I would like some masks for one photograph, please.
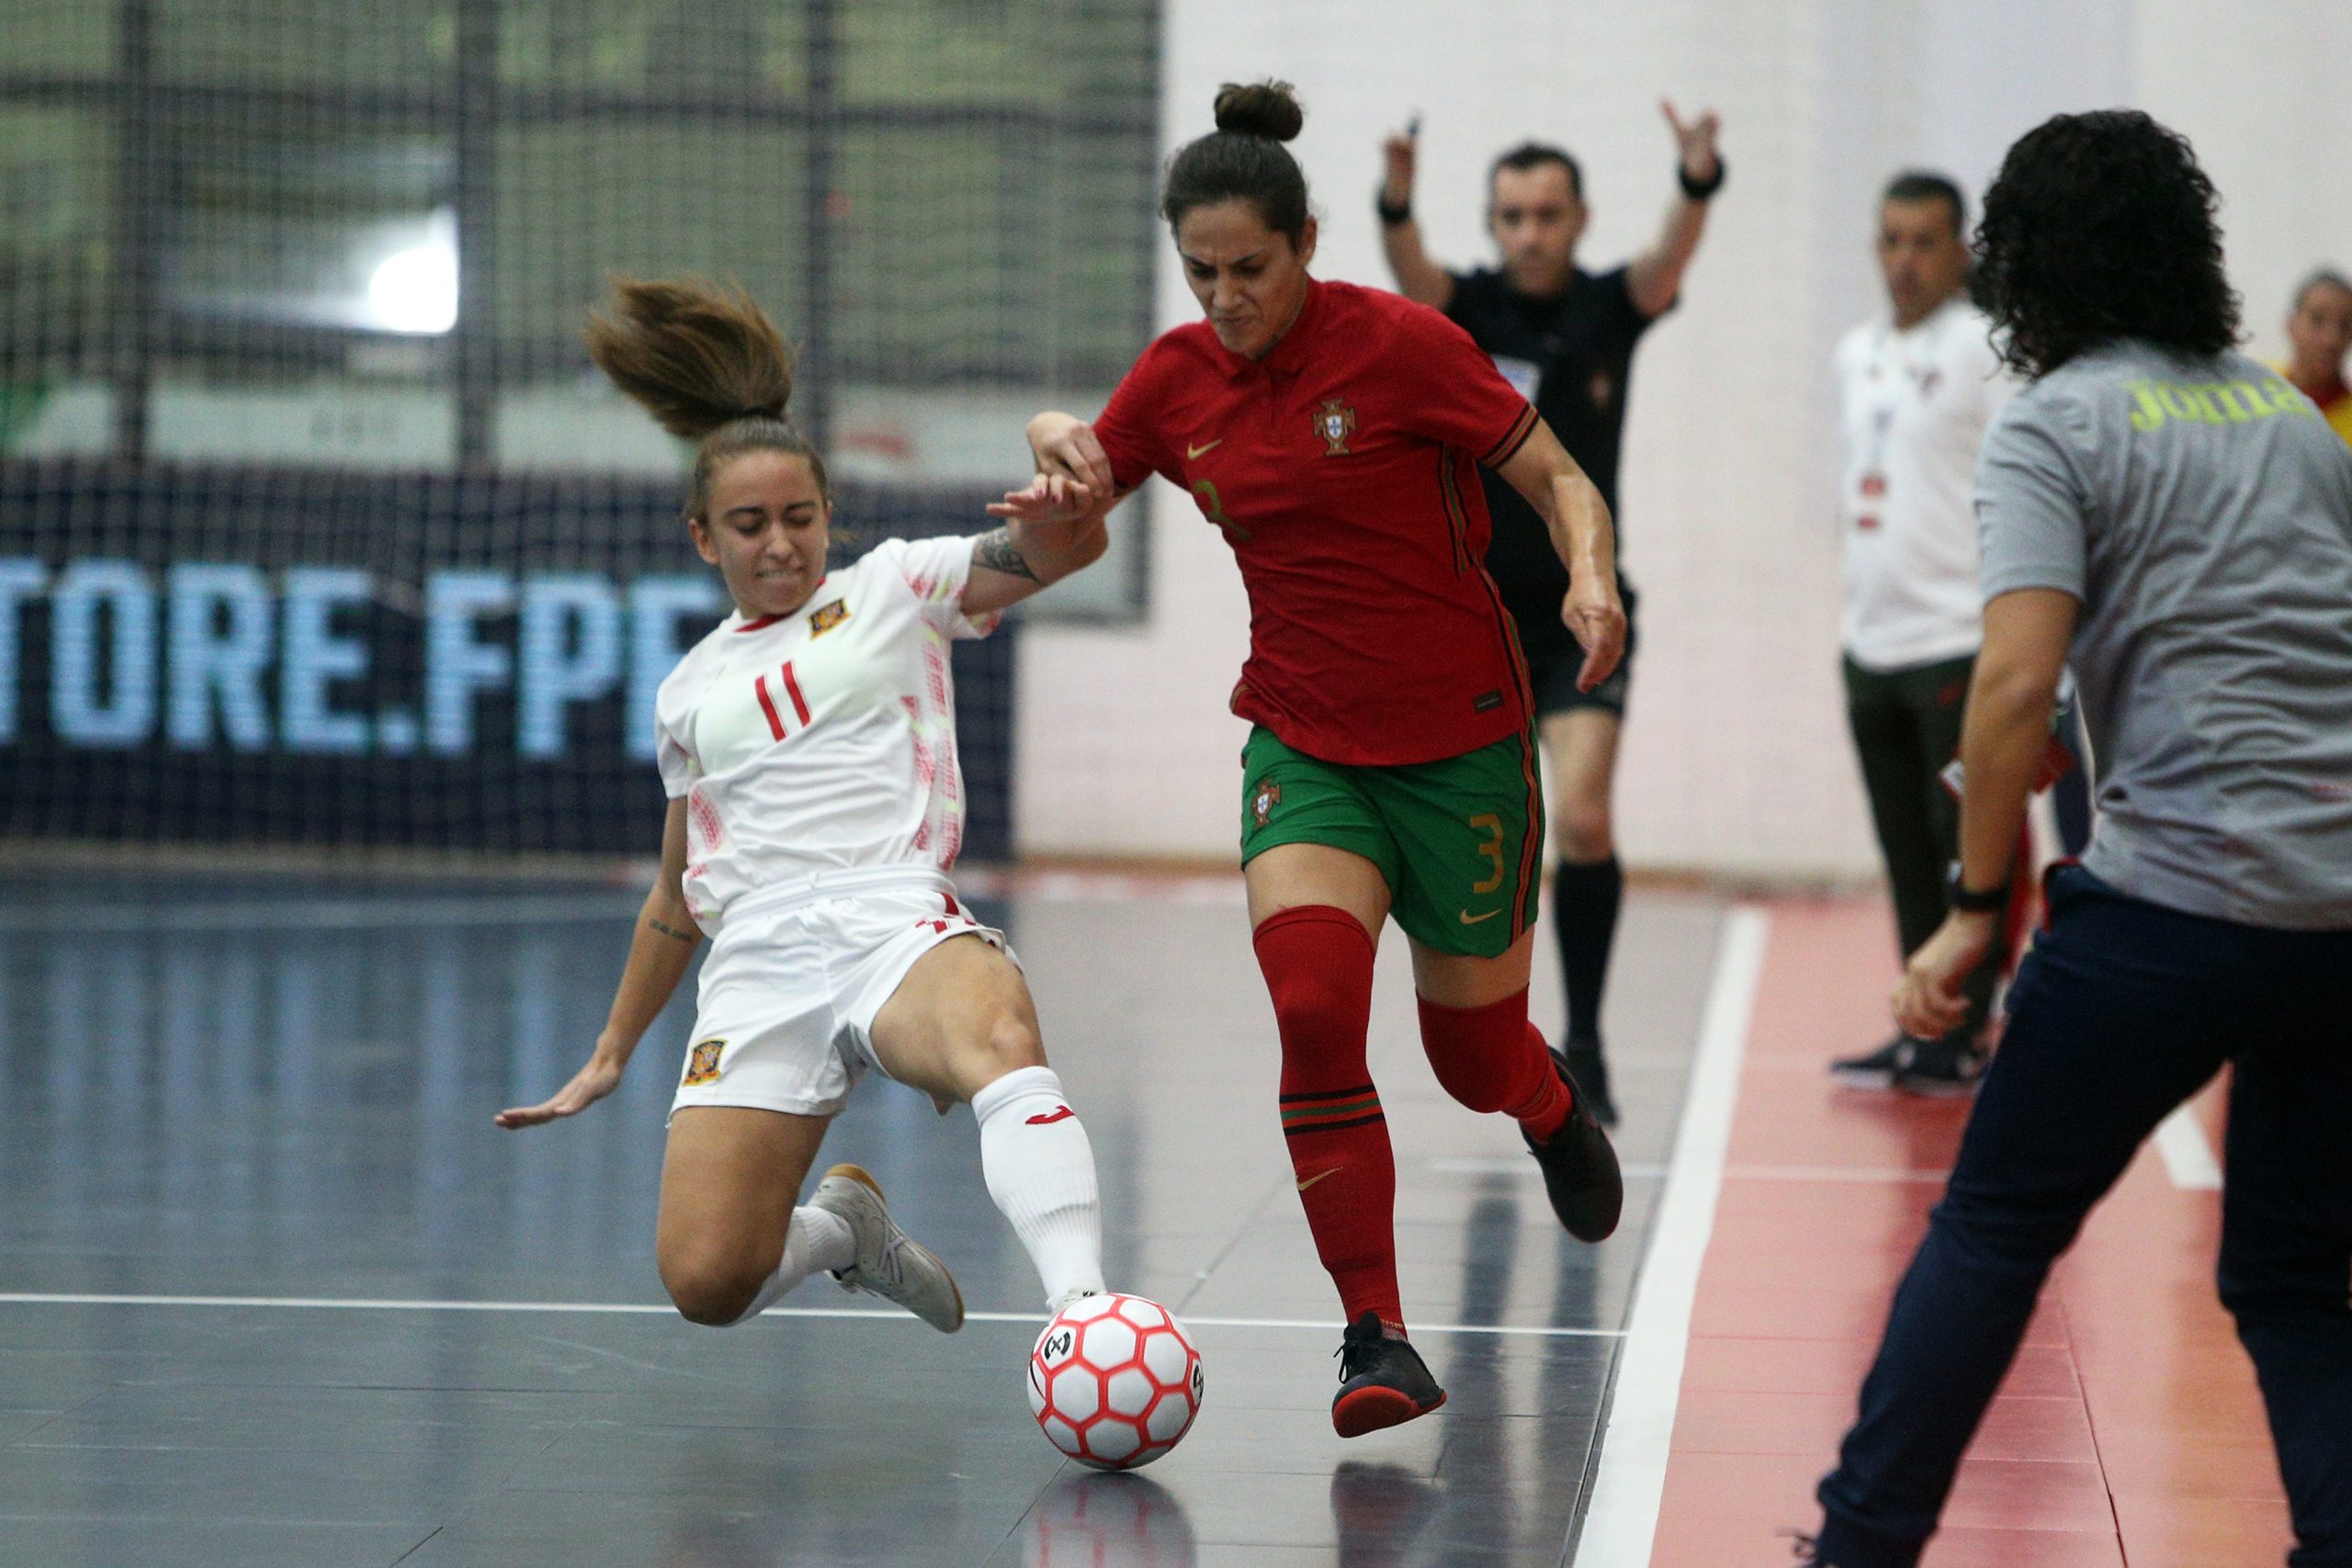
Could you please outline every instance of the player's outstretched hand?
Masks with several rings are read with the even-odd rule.
[[[1116,488],[1110,459],[1091,426],[1067,414],[1042,413],[1032,419],[1026,433],[1039,474],[1076,481],[1099,496],[1114,494]]]
[[[1040,473],[1023,489],[1006,492],[1001,502],[990,504],[985,509],[991,515],[1045,529],[1069,529],[1095,508],[1099,496],[1085,484],[1059,474]]]
[[[1562,620],[1586,653],[1577,679],[1578,691],[1590,692],[1609,678],[1623,657],[1627,624],[1625,615],[1612,581],[1580,579],[1573,581],[1562,606]]]
[[[622,1077],[622,1065],[599,1052],[595,1054],[556,1095],[537,1105],[502,1110],[493,1119],[496,1125],[508,1130],[519,1130],[574,1115],[613,1092]]]
[[[1720,128],[1720,116],[1712,108],[1705,110],[1694,120],[1686,123],[1679,116],[1670,99],[1660,99],[1660,107],[1676,142],[1680,167],[1690,180],[1702,185],[1713,179],[1718,169],[1717,138]]]
[[[1975,970],[1992,943],[1997,923],[1994,914],[1955,911],[1911,956],[1892,998],[1892,1010],[1900,1028],[1917,1039],[1941,1038],[1964,1019],[1968,1004],[1962,988],[1967,976]]]

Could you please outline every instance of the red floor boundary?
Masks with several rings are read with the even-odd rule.
[[[1952,1159],[1966,1105],[1859,1094],[1833,1087],[1822,1068],[1831,1056],[1870,1047],[1890,1033],[1884,1001],[1894,976],[1887,917],[1878,900],[1775,900],[1713,1231],[1702,1269],[1651,1568],[1741,1568],[1790,1562],[1789,1530],[1818,1520],[1811,1492],[1849,1421],[1891,1296]],[[2282,1561],[2291,1536],[2251,1369],[2212,1291],[2220,1195],[2175,1190],[2153,1148],[2145,1150],[2055,1274],[2016,1365],[1973,1449],[1925,1568],[2249,1568]]]

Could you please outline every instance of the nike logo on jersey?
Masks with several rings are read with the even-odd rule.
[[[1196,447],[1188,444],[1186,455],[1188,460],[1196,460],[1221,444],[1223,437]]]
[[[1317,1184],[1338,1173],[1338,1168],[1334,1168],[1296,1182],[1297,1190],[1302,1193]]]
[[[1048,1125],[1073,1117],[1075,1112],[1066,1105],[1057,1107],[1055,1111],[1033,1116],[1026,1119],[1026,1124],[1035,1126]]]
[[[1475,917],[1465,909],[1460,912],[1459,917],[1461,923],[1466,926],[1475,925],[1496,917],[1503,911],[1499,909],[1489,910]]]

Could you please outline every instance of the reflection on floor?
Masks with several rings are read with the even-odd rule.
[[[1620,1237],[1591,1249],[1561,1236],[1514,1134],[1445,1100],[1419,1057],[1401,944],[1384,949],[1373,1058],[1397,1145],[1405,1305],[1451,1403],[1421,1423],[1343,1445],[1328,1427],[1339,1313],[1297,1210],[1273,1115],[1273,1034],[1238,908],[1196,898],[1023,896],[984,912],[1009,926],[1031,973],[1052,1055],[1091,1129],[1102,1168],[1112,1281],[1168,1303],[1194,1325],[1210,1375],[1205,1414],[1177,1454],[1136,1477],[1098,1478],[1063,1464],[1030,1424],[1019,1371],[1039,1313],[1035,1278],[978,1185],[973,1124],[889,1084],[869,1083],[834,1129],[827,1152],[874,1170],[910,1227],[951,1258],[978,1319],[948,1339],[821,1286],[735,1331],[696,1329],[655,1307],[650,1241],[663,1113],[690,1021],[682,1004],[662,1020],[614,1100],[571,1122],[517,1136],[489,1125],[497,1106],[549,1092],[582,1057],[607,1005],[637,897],[621,890],[75,877],[0,886],[0,1558],[30,1565],[610,1564],[1556,1564],[1576,1520],[1608,1379],[1679,1101],[1722,909],[1697,897],[1635,897],[1611,1004],[1631,1203]],[[1538,965],[1537,1016],[1557,1018],[1556,985]]]

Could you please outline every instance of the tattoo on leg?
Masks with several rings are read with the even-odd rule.
[[[650,929],[663,936],[692,944],[699,940],[699,932],[675,928],[656,918],[648,917],[646,923]]]
[[[978,536],[975,541],[972,557],[973,564],[1035,582],[1042,581],[1012,543],[1008,527],[1000,527]]]

